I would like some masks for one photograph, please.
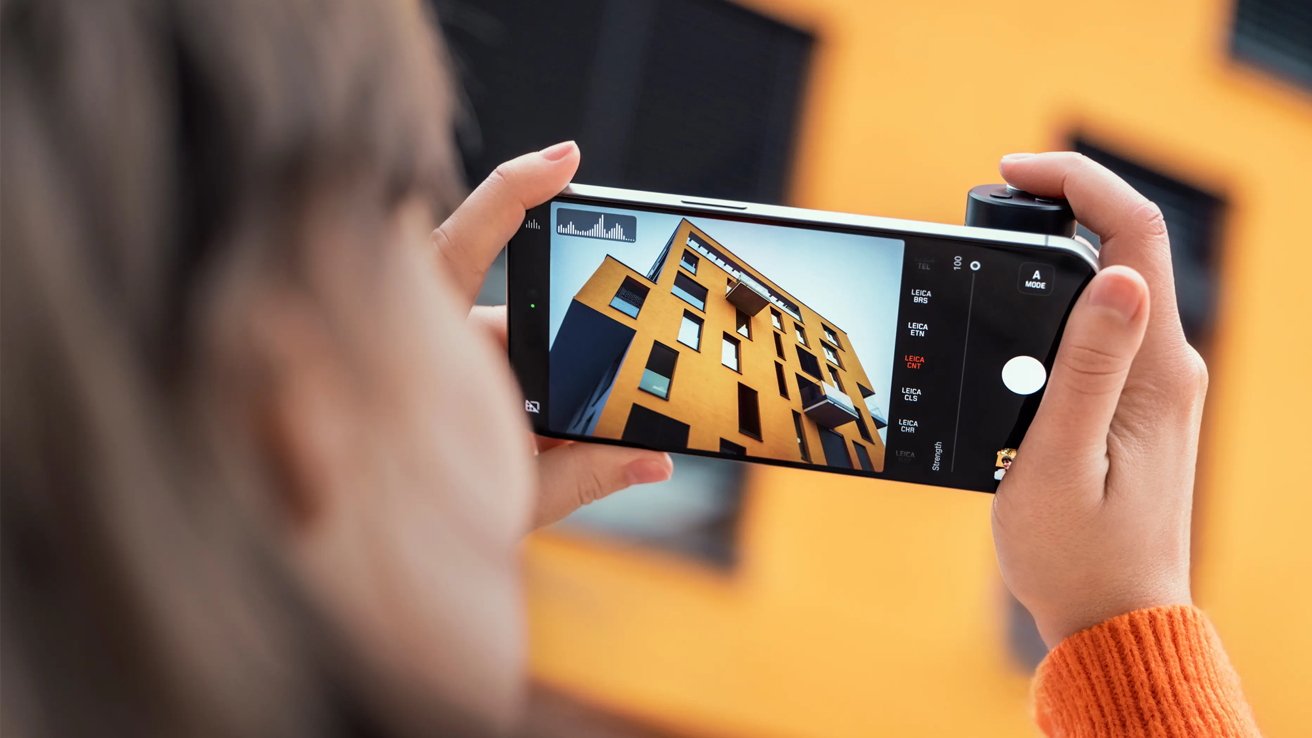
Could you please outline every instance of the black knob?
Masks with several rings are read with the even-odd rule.
[[[1004,184],[989,184],[973,187],[968,194],[965,225],[1019,231],[1069,237],[1075,234],[1076,220],[1068,203],[1063,199],[1042,198]]]

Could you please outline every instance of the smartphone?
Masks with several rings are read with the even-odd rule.
[[[1063,237],[642,192],[574,184],[546,204],[531,209],[507,249],[508,349],[534,431],[548,437],[614,444],[989,492],[1002,480],[1037,409],[1072,303],[1097,270],[1097,255],[1086,243]]]

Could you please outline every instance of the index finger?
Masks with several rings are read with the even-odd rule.
[[[578,169],[580,154],[577,145],[571,140],[535,152],[523,155],[502,164],[435,230],[432,237],[440,259],[444,264],[467,306],[472,305],[489,267],[523,222],[527,209],[539,205],[563,190]]]
[[[1161,210],[1117,175],[1089,158],[1075,152],[1053,152],[1040,154],[1020,154],[1003,157],[1000,169],[1005,179],[1015,186],[1039,196],[1062,197],[1068,201],[1078,221],[1099,235],[1102,242],[1100,261],[1103,266],[1119,264],[1129,266],[1142,275],[1149,286],[1152,308],[1148,330],[1149,334],[1183,340],[1176,300],[1169,241]]]

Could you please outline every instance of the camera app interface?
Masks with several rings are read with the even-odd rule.
[[[658,449],[699,452],[989,491],[1004,477],[1043,387],[1064,308],[1082,280],[1057,277],[1054,263],[969,244],[759,222],[707,215],[621,208],[558,200],[534,211],[525,223],[525,248],[534,250],[527,267],[546,271],[529,306],[531,330],[545,332],[548,371],[544,387],[526,386],[526,410],[555,434],[620,440]]]

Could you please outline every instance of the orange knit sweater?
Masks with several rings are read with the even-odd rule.
[[[1068,637],[1049,654],[1035,674],[1034,689],[1036,720],[1043,733],[1054,738],[1183,738],[1187,737],[1256,738],[1260,733],[1241,691],[1239,681],[1212,626],[1202,612],[1191,606],[1170,606],[1135,611],[1114,618]]]

